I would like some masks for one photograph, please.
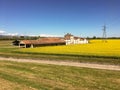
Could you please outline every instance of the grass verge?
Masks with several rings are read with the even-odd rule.
[[[17,85],[23,86],[27,88],[31,88],[39,90],[119,90],[120,86],[120,72],[118,71],[102,70],[96,69],[82,68],[65,66],[49,65],[44,64],[28,63],[24,63],[8,61],[0,61],[0,79],[7,80],[7,81]]]

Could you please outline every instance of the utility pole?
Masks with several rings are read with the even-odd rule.
[[[104,25],[103,28],[103,42],[107,42],[107,38],[106,31],[106,25]]]

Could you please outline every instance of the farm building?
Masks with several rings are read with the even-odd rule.
[[[44,46],[59,45],[63,45],[78,44],[87,44],[88,42],[88,40],[84,38],[76,37],[68,33],[63,37],[65,38],[62,38],[58,37],[60,38],[56,37],[48,37],[40,38],[36,40],[23,40],[19,42],[19,47],[22,47],[27,48],[31,47],[34,48],[32,47]]]
[[[12,43],[13,45],[18,46],[20,42],[19,40],[14,40]]]
[[[68,33],[64,36],[66,44],[66,45],[73,44],[87,44],[88,42],[88,40],[84,38],[76,37],[72,35],[69,33]]]
[[[19,46],[19,47],[23,47],[27,48],[31,47],[34,48],[32,47],[45,46],[58,45],[65,45],[65,42],[63,38],[49,37],[45,38],[41,38],[36,40],[24,40],[20,41]]]

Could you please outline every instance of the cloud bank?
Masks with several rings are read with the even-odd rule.
[[[9,33],[3,30],[0,30],[0,35],[5,35],[16,36],[20,34],[17,33]]]
[[[47,37],[62,37],[62,35],[57,35],[45,34],[36,35],[32,35],[28,34],[28,35],[16,33],[11,33],[7,32],[4,30],[0,30],[0,35],[4,35],[13,36],[34,36]]]
[[[5,34],[6,32],[2,30],[0,30],[0,34]]]
[[[40,37],[63,37],[60,35],[56,35],[44,34],[40,34]]]

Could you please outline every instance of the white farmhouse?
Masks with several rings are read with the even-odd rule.
[[[64,37],[65,39],[66,45],[75,44],[87,44],[88,42],[88,40],[84,38],[76,37],[72,35],[69,33],[67,33]]]

